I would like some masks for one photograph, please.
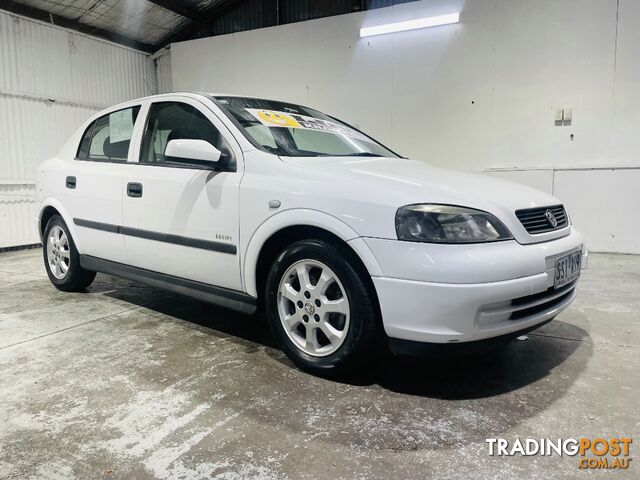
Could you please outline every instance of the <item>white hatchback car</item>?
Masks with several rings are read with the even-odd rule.
[[[249,313],[264,305],[269,323],[287,355],[300,367],[318,373],[338,372],[359,364],[385,340],[395,352],[439,351],[443,346],[472,349],[514,337],[550,321],[573,301],[586,250],[558,199],[528,187],[487,177],[445,170],[402,157],[356,129],[314,109],[279,101],[198,93],[172,93],[128,102],[96,114],[72,136],[58,155],[39,166],[37,182],[45,265],[51,282],[62,291],[86,289],[98,271],[120,276]]]

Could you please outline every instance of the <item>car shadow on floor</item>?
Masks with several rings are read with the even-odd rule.
[[[414,359],[403,357],[393,357],[390,361],[379,365],[373,375],[371,381],[389,390],[400,393],[452,400],[460,400],[492,397],[517,390],[546,378],[554,370],[566,362],[579,347],[588,350],[582,352],[587,358],[591,356],[591,344],[573,340],[569,341],[551,338],[532,333],[525,342],[516,340],[506,345],[482,354],[442,359]],[[572,368],[570,374],[561,377],[562,383],[554,386],[563,392],[582,370],[584,364],[580,363],[577,370]],[[574,334],[582,338],[587,336],[583,329],[567,324],[563,325]]]
[[[426,359],[399,357],[384,351],[378,353],[361,372],[334,381],[351,385],[368,386],[377,385],[390,391],[409,395],[454,400],[474,399],[491,397],[514,391],[543,379],[551,372],[571,360],[571,364],[564,375],[554,376],[555,385],[551,385],[560,395],[575,380],[592,354],[592,344],[587,331],[558,319],[530,334],[525,341],[516,340],[502,347],[483,354],[446,358]],[[267,355],[290,368],[296,368],[278,349],[263,314],[244,315],[186,297],[162,292],[155,289],[104,276],[102,281],[92,286],[90,291],[135,304],[182,321],[201,326],[215,334],[226,334],[231,341],[241,343],[248,352],[264,347]],[[562,331],[562,336],[553,335],[557,331]],[[578,349],[581,354],[572,359]]]

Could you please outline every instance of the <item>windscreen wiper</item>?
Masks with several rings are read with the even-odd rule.
[[[384,155],[368,152],[359,152],[357,153],[347,154],[343,156],[348,156],[367,157],[384,157]]]

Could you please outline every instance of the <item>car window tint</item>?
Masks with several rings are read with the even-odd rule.
[[[257,124],[246,127],[246,131],[257,141],[262,145],[267,147],[276,148],[277,146],[274,138],[269,128],[263,125]]]
[[[159,102],[150,106],[140,157],[140,163],[161,163],[165,161],[165,152],[167,145],[171,140],[184,139],[199,139],[207,141],[221,151],[231,155],[231,150],[227,142],[217,129],[206,116],[193,106],[179,102]]]
[[[126,161],[135,123],[140,107],[136,106],[110,113],[95,120],[86,130],[80,143],[77,155],[78,159],[83,159],[103,161]]]
[[[87,128],[84,133],[82,138],[80,144],[76,157],[81,159],[85,159],[87,158],[91,142],[91,140],[96,121],[93,121]]]
[[[348,150],[350,146],[348,137],[342,137],[329,133],[300,129],[288,129],[298,150],[303,151],[314,151],[322,154],[331,155],[339,155]]]
[[[109,119],[107,115],[97,120],[89,147],[89,153],[88,158],[93,159],[98,159],[107,160],[108,158],[104,151],[104,145],[106,140],[109,139]]]

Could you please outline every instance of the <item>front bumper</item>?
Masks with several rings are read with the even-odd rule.
[[[459,245],[420,244],[378,239],[365,239],[379,262],[384,275],[373,278],[381,309],[384,327],[388,336],[395,339],[444,344],[448,343],[473,342],[530,330],[552,319],[572,302],[576,294],[576,281],[555,291],[554,286],[556,258],[580,250],[583,244],[581,235],[573,229],[568,236],[539,244],[521,245],[514,241],[491,244]],[[586,252],[582,252],[586,264]]]
[[[554,319],[550,319],[530,327],[506,334],[481,340],[455,343],[432,343],[415,341],[393,338],[389,338],[389,345],[391,352],[397,355],[401,355],[414,357],[433,358],[454,357],[484,353],[503,346],[520,336],[540,327]]]

